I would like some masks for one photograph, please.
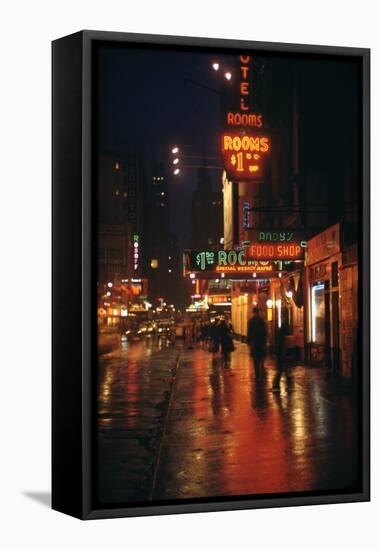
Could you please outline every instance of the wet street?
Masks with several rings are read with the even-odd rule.
[[[101,356],[99,368],[98,494],[100,502],[124,502],[149,499],[158,500],[322,490],[347,488],[354,483],[357,461],[357,440],[354,402],[351,395],[325,376],[324,370],[297,365],[291,368],[291,389],[282,378],[280,393],[270,391],[275,371],[274,359],[266,359],[264,381],[257,383],[252,370],[247,345],[237,342],[230,368],[224,368],[219,357],[214,362],[210,353],[203,349],[183,350],[181,344],[160,350],[151,342],[142,341],[134,344],[121,343],[112,351]]]

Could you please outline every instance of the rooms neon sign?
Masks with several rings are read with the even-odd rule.
[[[244,179],[259,178],[263,176],[262,171],[262,167],[265,157],[270,150],[270,141],[268,137],[263,135],[253,135],[249,134],[241,135],[234,133],[226,133],[221,136],[221,147],[226,170],[232,175],[240,179]]]

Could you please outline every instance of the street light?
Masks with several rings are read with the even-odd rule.
[[[225,72],[224,73],[225,78],[229,81],[232,79],[232,72],[225,67],[223,68]],[[216,62],[215,61],[212,65],[212,67],[217,73],[221,67],[220,63]]]
[[[172,163],[176,167],[173,172],[174,175],[178,175],[180,172],[180,170],[177,165],[179,164],[180,160],[181,159],[177,156],[176,155],[179,153],[179,149],[178,146],[174,146],[171,151],[171,152],[174,156],[175,154],[175,158],[173,158]]]

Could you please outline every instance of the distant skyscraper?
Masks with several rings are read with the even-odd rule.
[[[206,161],[204,158],[203,167],[198,169],[198,177],[197,186],[193,194],[191,214],[192,224],[191,247],[195,249],[202,248],[218,248],[220,245],[220,240],[223,236],[223,213],[222,192],[212,190],[212,180],[206,168]]]
[[[120,235],[124,235],[126,244],[121,247],[114,246],[112,254],[115,255],[118,249],[119,257],[113,260],[124,267],[123,277],[143,276],[144,272],[143,255],[145,224],[143,205],[144,197],[144,181],[141,163],[136,153],[131,150],[118,155],[112,154],[100,154],[98,162],[98,221],[102,228],[100,235],[107,234],[106,240],[109,246],[111,233],[115,234],[115,242],[119,242]],[[125,249],[127,250],[127,257],[124,259]]]

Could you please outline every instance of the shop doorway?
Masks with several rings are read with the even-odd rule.
[[[337,374],[339,370],[340,359],[339,342],[339,299],[338,290],[331,290],[329,280],[325,280],[314,284],[311,288],[311,363],[314,365],[325,366],[331,374]]]

